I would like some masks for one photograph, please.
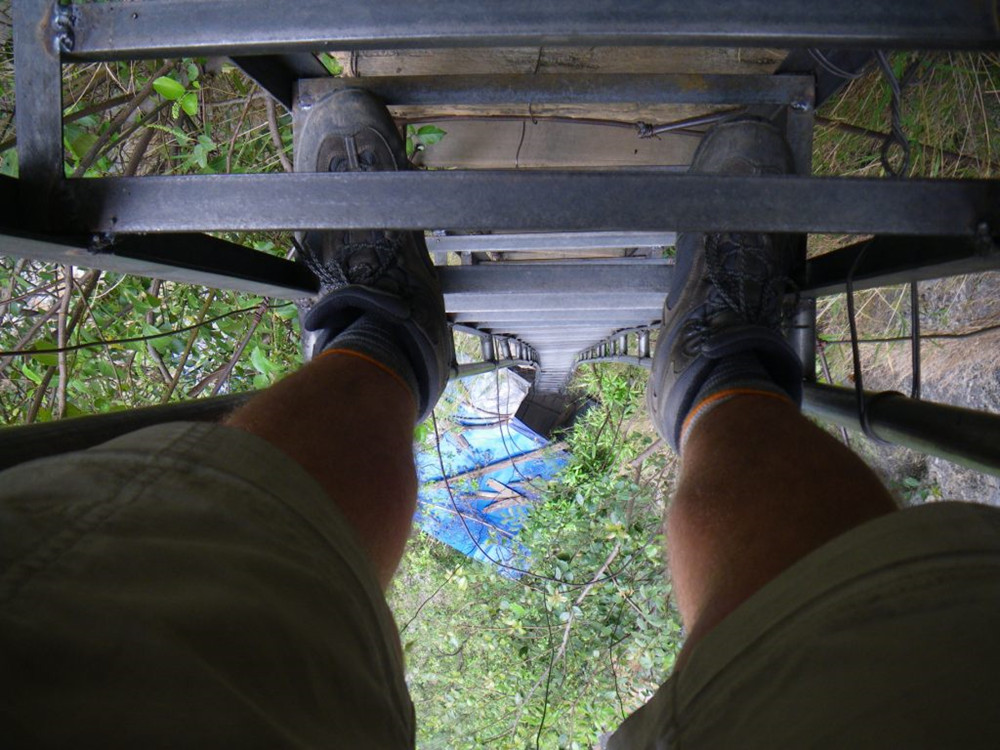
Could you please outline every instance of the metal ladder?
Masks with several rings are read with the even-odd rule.
[[[842,232],[876,237],[806,262],[794,340],[809,373],[813,372],[815,297],[844,291],[851,269],[855,289],[1000,267],[1000,182],[810,178],[812,111],[843,83],[806,52],[816,47],[840,69],[858,70],[876,49],[999,49],[1000,32],[993,4],[979,0],[844,3],[818,8],[801,0],[747,0],[725,10],[705,0],[605,3],[595,0],[550,3],[393,0],[376,4],[322,0],[283,4],[236,0],[148,0],[60,5],[52,0],[13,0],[20,180],[0,179],[3,210],[0,253],[290,298],[313,294],[312,281],[300,266],[203,233],[213,231],[379,228],[424,229],[436,258],[455,252],[466,262],[440,267],[447,309],[457,329],[481,336],[483,361],[456,368],[456,376],[510,365],[536,368],[533,393],[559,394],[578,362],[616,361],[649,364],[651,327],[658,321],[671,270],[661,251],[679,231]],[[66,180],[62,172],[61,65],[66,62],[212,55],[229,56],[281,103],[296,112],[331,88],[361,84],[395,107],[463,107],[487,113],[527,107],[527,121],[535,122],[538,108],[571,108],[606,106],[636,109],[686,105],[708,113],[663,123],[634,122],[636,137],[703,130],[735,109],[770,118],[785,128],[800,173],[792,178],[683,175],[683,164],[553,165],[546,169],[446,169],[400,173],[220,175]],[[645,71],[535,74],[502,71],[331,79],[313,53],[326,50],[535,50],[554,49],[634,48],[793,49],[774,71],[739,74]],[[894,396],[868,397],[867,424],[872,434],[989,471],[1000,472],[1000,428],[996,417]],[[72,449],[124,425],[219,414],[241,396],[211,404],[195,403],[5,431],[0,441],[28,455]],[[807,383],[806,409],[857,427],[859,415],[853,392]]]

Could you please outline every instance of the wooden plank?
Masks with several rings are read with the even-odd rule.
[[[477,49],[467,48],[424,50],[364,50],[353,53],[332,53],[340,62],[346,75],[359,76],[402,75],[445,75],[450,74],[572,72],[638,73],[772,73],[785,57],[785,50],[754,48],[749,49],[651,46],[633,47],[566,47]]]
[[[424,123],[442,117],[477,117],[486,113],[494,117],[528,117],[534,119],[553,117],[592,120],[606,120],[623,123],[644,123],[653,125],[676,122],[734,108],[724,105],[656,104],[615,103],[611,104],[578,104],[570,103],[532,104],[525,102],[489,106],[488,109],[478,105],[448,105],[426,106],[401,105],[388,107],[394,117],[406,123]]]
[[[640,139],[635,131],[628,128],[546,121],[494,122],[452,120],[434,123],[447,133],[442,140],[414,156],[414,164],[427,167],[484,169],[491,168],[512,168],[641,167],[645,166],[686,167],[690,162],[700,139],[690,135],[671,133],[648,139]]]

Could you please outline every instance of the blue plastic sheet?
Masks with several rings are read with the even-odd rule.
[[[415,522],[422,530],[467,556],[494,566],[504,575],[517,578],[520,574],[506,565],[522,569],[530,565],[530,553],[518,540],[518,534],[546,482],[556,476],[569,459],[566,453],[557,449],[541,451],[548,442],[514,417],[483,416],[481,410],[462,407],[451,421],[452,428],[441,434],[440,454],[434,449],[420,451],[417,458],[418,477],[421,485]]]

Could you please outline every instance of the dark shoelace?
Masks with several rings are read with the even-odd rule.
[[[780,327],[783,296],[792,282],[787,276],[777,273],[773,263],[774,253],[770,236],[763,234],[710,234],[706,239],[706,276],[714,291],[709,295],[706,313],[708,317],[724,309],[733,310],[744,322],[775,328]]]

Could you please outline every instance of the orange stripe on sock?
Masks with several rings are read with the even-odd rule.
[[[383,363],[367,355],[357,351],[349,349],[327,349],[320,353],[313,361],[317,360],[331,354],[342,354],[358,358],[376,367],[394,378],[405,390],[413,401],[415,409],[417,406],[416,397],[411,388],[401,376],[392,369]]]
[[[721,401],[742,395],[749,395],[769,397],[791,403],[791,399],[786,395],[767,391],[749,388],[733,388],[714,393],[695,405],[690,411],[682,424],[680,435],[680,442],[683,443],[685,433],[698,414]]]

